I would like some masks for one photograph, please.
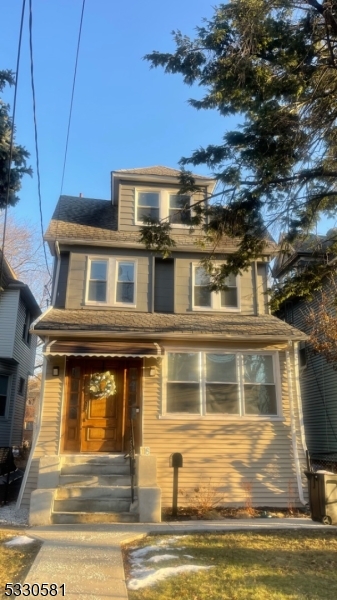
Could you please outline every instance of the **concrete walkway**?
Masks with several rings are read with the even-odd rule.
[[[141,539],[150,533],[177,534],[222,531],[265,529],[271,530],[286,529],[331,529],[331,527],[316,523],[308,519],[258,519],[234,520],[229,519],[218,521],[200,521],[170,522],[158,524],[130,524],[54,525],[27,529],[27,535],[42,541],[43,545],[26,578],[25,583],[65,584],[66,600],[79,599],[81,596],[85,600],[127,600],[127,596],[121,549],[121,544]],[[57,595],[61,598],[61,589]]]

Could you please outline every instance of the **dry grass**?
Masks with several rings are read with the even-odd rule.
[[[209,566],[213,565],[212,569],[192,574],[183,574],[139,591],[129,591],[129,600],[208,600],[330,600],[337,597],[337,529],[328,530],[294,530],[272,531],[228,532],[222,534],[201,534],[188,536],[172,545],[176,548],[184,547],[178,560],[160,563],[160,567],[190,564]],[[159,536],[144,539],[140,546],[155,544]],[[193,560],[185,558],[184,554],[193,555]]]
[[[10,582],[17,583],[23,583],[26,575],[36,556],[41,546],[40,542],[34,542],[31,544],[25,546],[9,547],[4,546],[4,542],[8,541],[13,538],[20,535],[30,535],[21,529],[13,528],[0,528],[0,598],[6,598],[4,592],[5,584]]]

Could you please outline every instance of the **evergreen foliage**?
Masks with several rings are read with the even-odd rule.
[[[9,113],[9,106],[0,97],[0,210],[6,207],[10,145],[12,125]],[[18,202],[19,198],[17,194],[21,187],[21,179],[26,174],[32,175],[32,169],[26,164],[29,157],[29,153],[24,147],[14,143],[12,153],[12,162],[10,176],[9,205],[13,206]],[[6,85],[14,85],[15,81],[13,72],[9,70],[2,70],[0,73],[0,94]]]
[[[260,253],[268,239],[266,227],[277,224],[279,230],[285,232],[284,241],[285,246],[312,229],[322,215],[334,215],[337,203],[337,0],[233,0],[215,8],[213,17],[197,29],[194,39],[174,31],[175,52],[171,53],[153,52],[144,57],[155,67],[163,67],[166,73],[180,73],[187,85],[198,84],[205,92],[202,99],[190,99],[189,103],[197,109],[216,109],[224,117],[235,115],[241,123],[236,130],[224,132],[222,144],[201,147],[180,161],[182,168],[182,191],[195,190],[196,183],[186,165],[207,165],[213,172],[222,188],[208,208],[198,203],[194,225],[202,224],[205,237],[223,236],[240,237],[241,241],[237,251],[228,257],[226,268],[212,280],[214,288],[219,290],[224,284],[224,278],[229,271],[237,273],[248,267],[250,261]],[[143,226],[141,236],[147,247],[160,251],[169,246],[170,227],[166,222],[162,237],[158,224],[155,239]],[[310,287],[321,275],[319,267],[314,273],[300,276],[304,287]]]

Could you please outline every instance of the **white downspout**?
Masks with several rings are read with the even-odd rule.
[[[15,510],[19,509],[21,505],[22,499],[26,484],[29,474],[32,462],[40,432],[42,419],[42,413],[44,394],[45,383],[47,366],[47,359],[44,355],[44,360],[43,364],[41,386],[39,404],[38,420],[37,421],[31,448],[26,468],[17,501]]]
[[[286,360],[288,380],[289,396],[290,411],[291,423],[291,429],[292,441],[294,456],[295,467],[298,489],[299,496],[300,502],[304,505],[306,505],[306,502],[304,498],[301,475],[301,467],[298,453],[296,433],[295,419],[294,410],[293,387],[292,379],[290,354],[289,350],[286,350]]]
[[[303,449],[306,454],[307,451],[307,446],[305,437],[305,433],[303,415],[303,411],[300,386],[299,373],[298,347],[299,346],[298,342],[294,342],[294,357],[295,379],[295,383],[297,398],[298,409],[299,419],[301,438]]]

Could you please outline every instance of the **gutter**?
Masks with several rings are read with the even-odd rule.
[[[288,381],[289,395],[290,412],[291,422],[291,431],[293,451],[297,483],[298,489],[299,499],[303,506],[307,504],[304,498],[301,473],[301,466],[298,451],[297,445],[296,430],[294,410],[293,388],[292,375],[291,362],[289,349],[286,352],[286,360]]]
[[[24,475],[17,501],[16,506],[16,511],[20,508],[27,481],[29,476],[32,461],[34,457],[35,451],[41,428],[42,418],[42,413],[44,394],[45,383],[47,367],[47,360],[45,356],[44,358],[41,385],[39,403],[39,410],[38,417],[31,448]]]
[[[260,341],[273,343],[274,345],[280,342],[288,343],[290,341],[304,341],[308,338],[304,334],[300,337],[294,337],[290,340],[289,336],[278,336],[274,335],[258,336],[244,334],[240,335],[232,336],[224,334],[217,334],[212,332],[208,333],[200,333],[192,330],[186,333],[161,332],[154,329],[150,332],[136,332],[93,330],[78,331],[70,329],[61,331],[57,329],[41,330],[34,330],[33,332],[43,338],[44,336],[82,338],[84,337],[107,338],[113,338],[118,337],[125,338],[154,339],[152,337],[170,339],[188,339],[195,340],[197,338],[214,340],[239,341],[243,340],[248,341],[260,342]]]
[[[303,449],[306,454],[307,451],[307,446],[305,437],[305,433],[303,415],[303,411],[300,386],[299,373],[298,347],[298,342],[294,342],[294,356],[295,378],[295,384],[297,397],[298,411],[299,416],[300,430],[302,445]]]

